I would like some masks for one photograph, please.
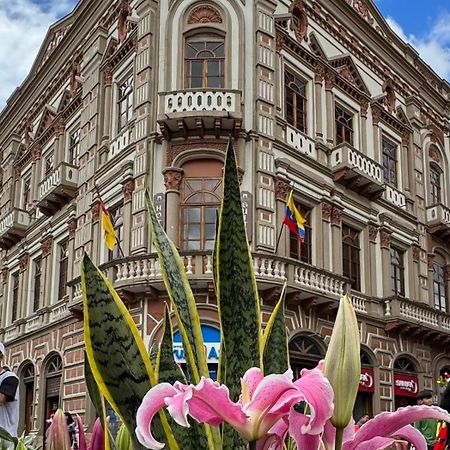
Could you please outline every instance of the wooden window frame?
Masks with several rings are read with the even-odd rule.
[[[130,74],[123,78],[122,81],[117,84],[118,99],[117,102],[117,125],[118,133],[122,132],[133,120],[134,96],[134,74]]]
[[[58,244],[59,258],[59,264],[58,287],[58,301],[63,299],[67,294],[68,269],[68,259],[69,255],[68,246],[68,240],[64,240]]]
[[[382,137],[382,154],[383,176],[384,182],[398,188],[398,145],[392,141],[385,137]],[[392,150],[396,151],[395,152],[395,156],[392,155]]]
[[[355,114],[349,111],[338,104],[335,104],[335,145],[339,145],[343,143],[347,143],[353,146],[354,138],[354,118]]]
[[[430,164],[430,195],[431,205],[436,205],[442,203],[442,173],[434,164]]]
[[[395,247],[391,247],[390,250],[391,279],[391,287],[392,291],[395,296],[404,297],[405,295],[405,273],[404,260],[405,252]]]
[[[79,162],[80,143],[81,131],[81,127],[77,127],[70,131],[69,134],[68,163],[74,166],[78,166]]]
[[[24,178],[23,185],[22,198],[22,202],[21,206],[23,210],[27,210],[29,203],[30,205],[31,199],[31,176],[28,176]]]
[[[312,235],[311,218],[312,208],[306,206],[295,202],[296,207],[301,213],[305,220],[304,229],[305,227],[305,236],[303,244],[300,239],[296,233],[289,231],[289,257],[298,260],[307,264],[312,264]]]
[[[286,122],[303,133],[307,133],[307,105],[306,90],[307,82],[294,74],[287,69],[284,74],[285,98],[285,114]],[[292,103],[291,107],[292,111],[292,117],[289,113],[290,102],[289,101],[290,95],[292,95]]]
[[[433,265],[433,300],[434,308],[440,311],[447,312],[448,308],[447,282],[446,277],[446,271],[445,267],[439,264],[435,263]]]
[[[33,312],[35,312],[39,309],[40,305],[40,298],[42,270],[42,257],[38,257],[33,260],[33,268],[34,272],[33,277]]]
[[[343,272],[344,276],[350,279],[351,283],[351,288],[357,291],[361,291],[361,279],[360,236],[360,232],[357,230],[347,225],[343,224],[342,227],[342,250]]]
[[[225,89],[225,66],[226,58],[225,39],[222,37],[214,34],[203,38],[199,37],[193,37],[186,40],[184,50],[185,89]],[[201,86],[197,86],[193,85],[192,80],[201,78],[192,76],[192,65],[196,62],[202,62],[202,67]],[[208,62],[218,62],[219,71],[217,76],[209,77],[208,74]],[[212,52],[212,57],[198,57],[199,53]],[[219,49],[221,46],[223,50],[223,56],[217,56],[213,53]],[[190,48],[198,52],[196,56],[188,56],[188,51]],[[216,79],[219,81],[218,86],[212,86],[209,82],[210,79]],[[203,43],[205,48],[201,50],[199,48],[195,49],[193,45],[199,45]],[[207,49],[208,44],[217,44],[216,49]]]
[[[54,151],[50,151],[44,158],[44,173],[45,177],[46,177],[51,174],[51,173],[55,168],[55,158]]]
[[[19,319],[19,296],[20,298],[19,291],[19,287],[20,283],[19,272],[12,274],[11,278],[12,286],[12,302],[11,319],[11,323],[13,323]]]

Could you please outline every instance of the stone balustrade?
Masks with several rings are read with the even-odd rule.
[[[76,189],[78,185],[78,179],[79,171],[77,167],[69,164],[63,161],[59,166],[47,175],[39,185],[39,202],[43,201],[49,194],[61,187],[69,187],[73,189]]]
[[[108,159],[112,159],[120,153],[127,147],[132,143],[132,128],[127,128],[121,132],[116,138],[111,141],[109,148]]]
[[[316,160],[317,160],[317,151],[315,145],[315,141],[303,133],[296,129],[288,125],[287,124],[285,134],[285,142],[290,146],[296,149],[301,153],[306,155]]]
[[[400,191],[392,186],[388,184],[385,184],[385,190],[383,194],[383,199],[398,207],[406,210],[406,196]]]

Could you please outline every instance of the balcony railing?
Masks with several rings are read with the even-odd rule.
[[[202,137],[206,134],[213,134],[217,136],[223,133],[229,134],[231,131],[236,137],[239,133],[242,125],[241,91],[217,89],[215,90],[183,90],[164,93],[160,93],[160,111],[158,123],[162,133],[167,140],[171,139],[173,135],[187,137],[193,134]]]
[[[383,194],[383,199],[389,202],[395,206],[399,208],[407,210],[406,209],[406,196],[400,191],[392,186],[388,184],[385,184],[385,190]]]
[[[383,180],[383,170],[382,166],[367,156],[352,147],[345,142],[332,150],[330,163],[334,176],[334,180],[363,195],[371,199],[380,197],[384,191]]]
[[[79,172],[78,168],[63,161],[59,166],[45,177],[39,186],[39,196],[38,205],[41,211],[46,215],[51,215],[62,207],[62,205],[66,203],[75,197],[78,185],[78,178]]]
[[[317,160],[317,151],[315,145],[315,141],[310,138],[298,130],[294,128],[287,124],[285,134],[286,132],[285,139],[286,143],[297,150],[301,153],[306,155],[316,160]]]
[[[17,208],[13,208],[0,219],[0,247],[6,250],[12,247],[26,235],[26,231],[30,224],[30,216],[28,212]]]
[[[426,209],[427,219],[427,223],[429,227],[429,232],[439,238],[445,241],[450,242],[450,209],[441,204],[431,206]]]
[[[110,144],[109,149],[108,159],[112,159],[120,153],[132,143],[132,128],[127,128],[120,133]]]

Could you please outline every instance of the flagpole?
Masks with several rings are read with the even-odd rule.
[[[284,228],[284,224],[283,222],[280,228],[280,232],[279,232],[274,253],[275,255],[277,252],[278,248],[281,238]]]

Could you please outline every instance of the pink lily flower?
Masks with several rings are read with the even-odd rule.
[[[293,374],[290,369],[283,374],[273,374],[265,377],[259,368],[250,368],[241,380],[242,392],[239,401],[235,403],[231,401],[227,387],[209,379],[202,378],[197,385],[187,385],[177,382],[173,386],[168,383],[162,383],[152,388],[146,395],[137,413],[137,423],[136,434],[142,445],[154,450],[162,449],[165,445],[155,440],[150,429],[151,422],[155,414],[166,405],[169,413],[179,425],[189,427],[188,415],[200,422],[215,426],[227,421],[244,439],[250,442],[256,441],[259,448],[273,448],[265,446],[269,431],[281,420],[288,417],[295,418],[292,423],[300,427],[302,433],[319,436],[323,431],[325,424],[333,414],[333,392],[330,384],[322,372],[322,362],[318,367],[312,370],[303,370],[301,378],[293,383]],[[295,404],[304,400],[309,406],[309,415],[298,413],[292,408]],[[275,439],[271,433],[270,439]]]

